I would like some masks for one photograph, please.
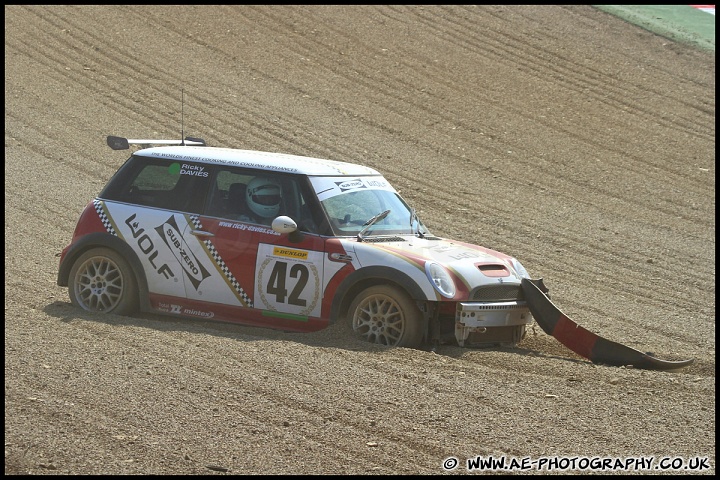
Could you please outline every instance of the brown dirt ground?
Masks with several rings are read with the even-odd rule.
[[[715,55],[674,43],[587,6],[349,6],[213,7],[97,6],[5,6],[5,474],[439,474],[448,456],[461,462],[452,473],[467,473],[465,460],[478,456],[539,457],[707,457],[715,473]],[[604,337],[667,359],[696,358],[695,364],[680,371],[660,372],[592,365],[537,329],[514,350],[444,347],[437,352],[375,347],[349,338],[341,325],[313,334],[293,334],[150,315],[127,317],[89,314],[70,306],[66,290],[55,285],[59,253],[68,243],[79,214],[128,155],[105,147],[105,135],[179,138],[182,89],[185,89],[184,134],[203,137],[212,145],[293,153],[363,163],[379,169],[400,189],[435,234],[481,244],[518,256],[534,277],[544,277],[558,306],[572,319]]]

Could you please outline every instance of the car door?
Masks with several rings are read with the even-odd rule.
[[[195,238],[187,243],[194,258],[203,259],[206,273],[199,270],[195,282],[191,277],[185,286],[188,299],[210,305],[214,315],[229,320],[240,320],[256,324],[303,329],[302,323],[321,316],[323,275],[324,241],[322,236],[307,232],[293,237],[275,232],[270,226],[246,219],[248,212],[243,195],[239,194],[258,172],[218,166],[204,215],[193,216],[183,236],[187,239]],[[297,218],[297,204],[300,190],[291,175],[276,180],[283,185],[284,199],[280,214],[287,213]]]

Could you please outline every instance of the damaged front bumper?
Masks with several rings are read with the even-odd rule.
[[[491,344],[495,343],[511,345],[517,344],[522,338],[526,326],[532,324],[533,317],[525,301],[516,301],[494,302],[462,302],[458,303],[455,315],[455,337],[459,346],[463,347],[469,338],[471,344]]]
[[[588,359],[594,363],[616,366],[631,366],[636,368],[656,370],[670,370],[682,368],[693,363],[693,359],[674,361],[670,361],[659,359],[648,353],[644,353],[630,347],[608,340],[589,331],[571,320],[554,305],[547,295],[547,290],[542,283],[542,279],[538,280],[523,279],[521,283],[525,300],[535,320],[545,333],[554,337],[561,343],[574,352]]]

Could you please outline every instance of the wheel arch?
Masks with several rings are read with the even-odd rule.
[[[382,266],[371,266],[357,270],[347,277],[340,285],[335,293],[331,308],[330,322],[333,323],[345,315],[354,298],[363,290],[373,285],[384,284],[392,285],[404,291],[416,302],[420,303],[429,301],[420,286],[408,275],[393,268]]]
[[[69,275],[73,265],[78,258],[84,253],[94,248],[110,248],[127,260],[131,267],[137,283],[140,308],[143,312],[149,310],[150,306],[147,281],[142,264],[137,255],[129,245],[118,237],[107,233],[96,232],[85,235],[71,246],[67,252],[59,268],[58,273],[57,284],[64,287],[69,285]]]

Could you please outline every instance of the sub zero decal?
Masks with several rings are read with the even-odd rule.
[[[163,276],[167,279],[174,278],[175,274],[166,263],[162,264],[156,264],[156,258],[159,254],[159,251],[150,237],[146,232],[145,228],[140,226],[139,222],[135,220],[137,215],[134,213],[125,219],[125,224],[130,228],[130,232],[137,245],[142,253],[145,254],[147,259],[157,273]]]
[[[107,232],[115,236],[119,236],[118,235],[109,216],[107,214],[104,207],[104,202],[103,202],[95,198],[93,202],[97,213],[101,221],[106,228]]]
[[[174,215],[171,215],[165,223],[155,228],[156,232],[165,242],[173,254],[179,262],[193,286],[197,290],[204,279],[208,278],[210,274],[197,258],[193,254],[181,234],[177,225]]]
[[[236,279],[219,254],[210,240],[207,239],[200,242],[209,255],[213,260],[215,264],[226,280],[231,286],[236,295],[243,305],[252,308],[253,306],[253,302]],[[195,229],[202,230],[202,225],[197,214],[189,216],[190,221],[194,225]]]
[[[362,188],[366,188],[363,181],[359,178],[352,180],[347,180],[339,182],[335,182],[338,187],[342,192],[355,189]]]
[[[256,295],[256,306],[260,303],[268,310],[307,316],[319,316],[319,300],[321,295],[320,274],[316,265],[322,261],[323,254],[319,252],[303,250],[265,244],[260,244],[258,251],[258,257]]]
[[[346,177],[334,177],[314,176],[310,177],[311,182],[318,198],[321,202],[338,195],[341,195],[347,192],[369,189],[378,190],[383,190],[391,192],[397,192],[383,176],[373,175],[371,176],[359,176],[349,179]]]

